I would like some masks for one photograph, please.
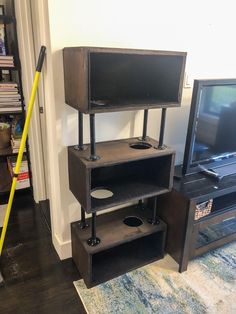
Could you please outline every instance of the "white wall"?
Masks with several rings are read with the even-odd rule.
[[[44,0],[48,5],[49,31],[51,50],[53,90],[49,84],[47,92],[53,94],[54,100],[46,105],[46,112],[48,106],[54,106],[54,113],[50,118],[52,124],[47,126],[49,132],[54,133],[54,148],[51,147],[53,138],[49,136],[50,171],[51,180],[51,185],[54,180],[54,201],[50,202],[57,245],[54,243],[61,258],[70,256],[70,222],[79,219],[79,205],[69,190],[67,168],[67,146],[77,144],[77,111],[65,105],[64,98],[63,65],[62,60],[62,48],[68,46],[96,46],[188,51],[186,72],[193,78],[207,78],[236,77],[236,50],[234,34],[236,27],[236,20],[234,16],[234,1],[202,1],[181,0],[177,1],[167,0],[163,1],[153,0],[140,1],[136,0],[59,0]],[[126,137],[133,135],[139,135],[141,131],[142,116],[141,112],[118,113],[102,114],[97,115],[97,137],[98,141]],[[173,146],[177,151],[177,162],[182,161],[188,119],[191,89],[184,89],[182,107],[168,110],[165,138],[165,143]],[[151,110],[149,118],[149,136],[158,137],[160,110]],[[88,125],[88,119],[85,118],[85,141],[89,138]],[[60,172],[55,174],[52,169]]]

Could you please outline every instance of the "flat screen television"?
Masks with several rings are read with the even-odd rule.
[[[185,149],[182,173],[184,175],[206,170],[220,176],[229,174],[236,173],[236,79],[215,79],[213,80],[195,80],[194,82],[192,99],[189,120]]]

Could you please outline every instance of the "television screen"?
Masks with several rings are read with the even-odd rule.
[[[184,173],[193,172],[197,171],[199,165],[203,165],[209,168],[215,167],[233,162],[236,157],[236,80],[230,79],[223,80],[195,80],[191,108],[188,131],[185,150],[184,163]]]

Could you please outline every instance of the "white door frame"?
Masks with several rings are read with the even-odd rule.
[[[36,56],[35,58],[31,14],[29,1],[25,0],[17,0],[15,3],[17,26],[17,32],[19,49],[22,71],[22,79],[25,102],[26,106],[30,97],[31,90],[35,72]],[[35,202],[37,203],[47,198],[46,183],[45,181],[43,149],[39,109],[39,98],[42,102],[43,97],[40,97],[43,92],[43,74],[40,81],[38,92],[36,98],[29,129],[29,142],[31,166],[33,186],[34,198]],[[40,106],[42,106],[41,102]]]
[[[41,136],[39,110],[37,102],[32,115],[32,121],[29,133],[29,142],[30,146],[34,193],[34,197],[36,202],[43,200],[48,196],[50,203],[51,226],[52,234],[52,241],[58,254],[61,259],[71,256],[71,241],[64,241],[63,235],[64,229],[64,220],[62,219],[64,211],[62,207],[60,185],[59,159],[58,158],[59,154],[56,140],[57,124],[57,120],[54,87],[53,67],[49,23],[48,0],[35,0],[31,9],[29,0],[15,0],[15,4],[20,55],[22,65],[24,94],[26,99],[29,99],[35,68],[35,60],[33,35],[39,36],[36,42],[46,46],[46,56],[41,77],[38,93],[42,93],[38,99],[44,103],[39,105],[45,107],[45,122],[46,142]],[[34,15],[37,15],[37,34],[32,34],[32,18],[30,9],[34,10]],[[45,176],[47,179],[47,191],[45,191],[45,184],[42,145],[46,150],[46,156],[45,161],[47,164]]]

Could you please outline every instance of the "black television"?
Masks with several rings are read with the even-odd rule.
[[[236,79],[207,79],[205,80],[194,80],[193,92],[186,140],[182,174],[185,175],[202,171],[221,179],[225,175],[236,173]]]

